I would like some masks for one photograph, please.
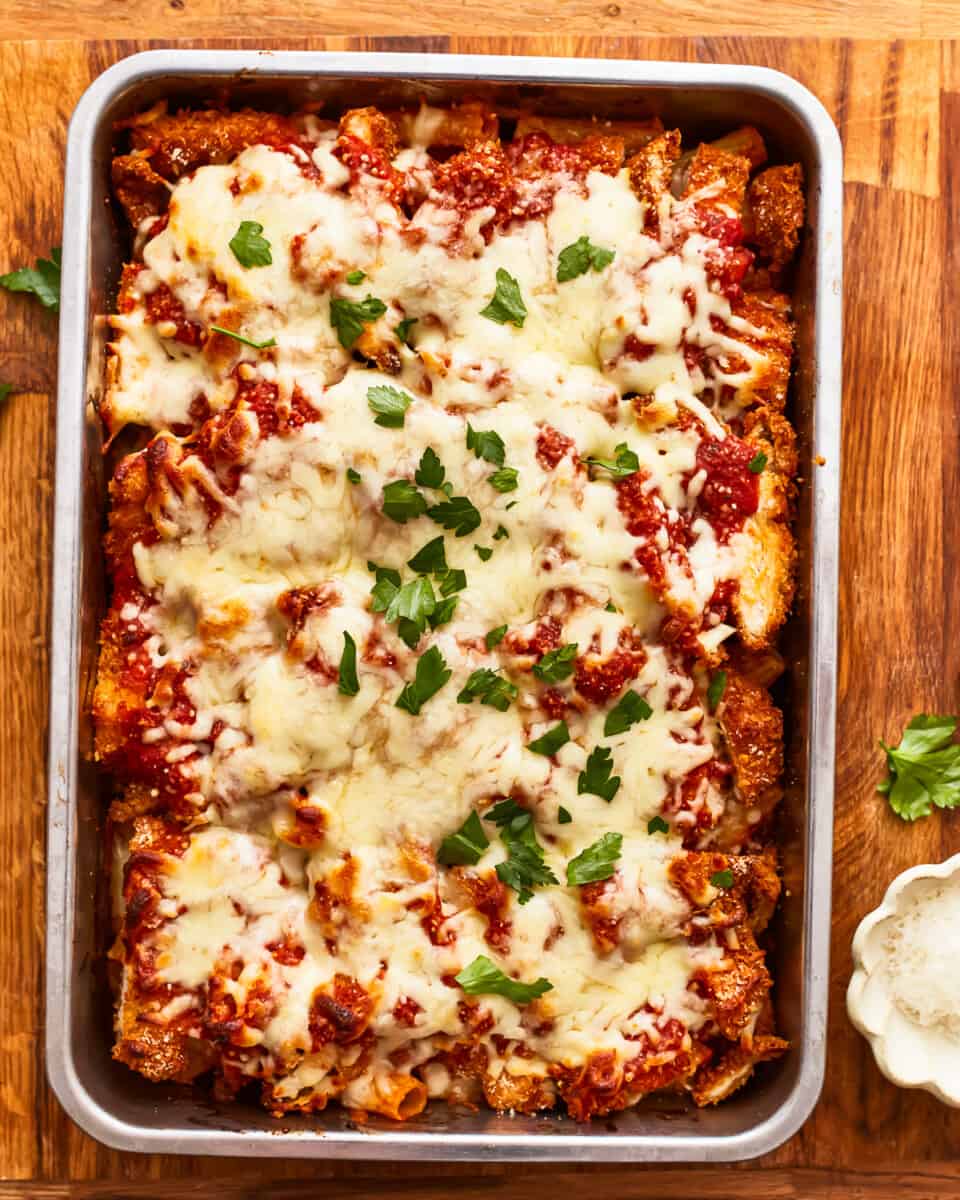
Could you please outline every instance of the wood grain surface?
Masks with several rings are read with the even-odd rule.
[[[874,791],[882,770],[877,738],[893,739],[914,712],[960,709],[960,597],[955,586],[960,517],[960,240],[960,53],[955,45],[919,36],[947,30],[956,12],[948,3],[852,5],[824,0],[792,5],[732,3],[723,12],[675,0],[646,29],[692,31],[701,13],[701,37],[623,37],[637,19],[617,10],[617,37],[489,38],[295,38],[315,7],[307,0],[291,16],[266,19],[271,7],[240,0],[229,8],[255,34],[287,35],[277,48],[391,48],[664,58],[753,63],[785,70],[809,86],[835,115],[846,149],[846,317],[841,646],[830,1048],[823,1099],[802,1132],[767,1159],[743,1167],[674,1169],[276,1163],[137,1156],[107,1151],[79,1132],[60,1110],[45,1083],[42,1061],[44,742],[50,599],[49,554],[54,435],[55,319],[24,297],[0,296],[0,378],[18,389],[0,412],[0,1076],[0,1200],[257,1198],[417,1196],[524,1200],[543,1191],[576,1193],[578,1199],[743,1196],[758,1200],[960,1196],[960,1116],[923,1093],[899,1091],[884,1081],[843,1011],[853,929],[898,870],[960,850],[960,813],[946,813],[908,828],[892,817]],[[7,41],[0,44],[0,272],[31,260],[59,241],[63,138],[71,109],[92,76],[119,57],[163,42]],[[63,36],[107,27],[128,34],[216,34],[221,0],[117,3],[28,0],[0,13],[0,37]],[[400,8],[372,19],[373,5],[357,0],[324,27],[350,30],[373,24],[387,33],[413,23]],[[484,12],[439,0],[421,5],[421,29],[454,29],[464,16],[479,26]],[[602,3],[560,0],[553,28],[568,32],[574,21],[606,34]],[[760,29],[812,28],[823,34],[870,33],[871,39],[784,40],[722,35]],[[509,31],[535,0],[522,0],[493,24]]]

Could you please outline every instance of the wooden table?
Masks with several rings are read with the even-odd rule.
[[[69,114],[90,79],[116,58],[160,42],[21,41],[25,37],[125,36],[205,38],[241,30],[282,48],[391,48],[665,58],[757,63],[790,72],[813,90],[836,118],[846,150],[846,315],[842,641],[830,1051],[823,1099],[803,1131],[774,1154],[742,1168],[679,1170],[345,1165],[140,1157],[107,1151],[73,1128],[45,1085],[42,1049],[44,734],[47,694],[50,520],[54,441],[55,319],[26,298],[0,296],[0,378],[18,389],[0,413],[0,1072],[0,1199],[221,1197],[225,1200],[322,1195],[330,1200],[397,1194],[477,1200],[493,1192],[507,1200],[574,1190],[582,1200],[604,1197],[917,1197],[960,1195],[960,1116],[923,1093],[900,1092],[885,1082],[846,1018],[843,1003],[854,926],[901,868],[960,850],[960,814],[943,814],[908,828],[888,814],[874,790],[882,769],[877,738],[894,738],[914,712],[960,709],[960,596],[954,595],[960,517],[960,49],[936,38],[957,23],[953,0],[878,0],[867,10],[834,0],[793,3],[732,0],[722,11],[679,0],[651,15],[623,0],[558,0],[550,5],[551,39],[512,36],[541,23],[546,0],[461,5],[460,0],[420,0],[416,11],[360,0],[334,10],[325,0],[302,0],[285,15],[267,0],[205,0],[24,0],[0,16],[0,270],[27,262],[59,241],[63,139]],[[348,33],[374,27],[389,35],[417,27],[436,36],[412,42],[385,36],[303,40],[306,26]],[[446,37],[466,23],[508,32],[510,38]],[[800,30],[821,39],[785,40]]]

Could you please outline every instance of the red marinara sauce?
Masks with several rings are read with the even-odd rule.
[[[696,470],[706,472],[706,479],[697,501],[697,507],[713,526],[720,542],[726,542],[734,533],[739,532],[747,518],[756,512],[759,506],[759,476],[748,468],[756,453],[755,447],[730,433],[723,440],[707,438],[701,441],[696,453]]]

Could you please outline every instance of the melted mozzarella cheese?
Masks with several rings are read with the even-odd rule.
[[[707,280],[705,239],[693,235],[675,252],[642,233],[643,212],[626,175],[589,174],[584,192],[564,178],[546,218],[515,223],[485,242],[486,209],[469,218],[456,254],[445,246],[452,213],[429,199],[410,223],[372,185],[345,189],[346,173],[321,140],[309,172],[291,155],[255,145],[229,165],[203,167],[176,185],[166,228],[145,243],[134,312],[113,319],[120,368],[108,400],[115,420],[162,426],[183,421],[199,395],[217,412],[232,400],[237,357],[249,376],[307,396],[320,419],[256,443],[215,520],[199,490],[187,487],[165,501],[160,540],[135,546],[135,569],[154,602],[142,613],[154,665],[185,664],[194,722],[166,720],[165,733],[182,740],[210,828],[193,833],[183,858],[170,857],[163,879],[167,921],[158,934],[160,979],[197,989],[233,954],[251,968],[229,983],[238,997],[264,971],[276,1004],[266,1026],[248,1031],[286,1066],[277,1095],[324,1088],[335,1055],[311,1047],[310,1014],[315,994],[340,973],[356,979],[374,997],[375,1073],[401,1045],[422,1063],[463,1034],[459,991],[443,981],[486,953],[512,978],[552,982],[533,1023],[524,1009],[498,996],[481,997],[495,1035],[527,1044],[534,1064],[580,1065],[600,1049],[634,1055],[639,1011],[648,1005],[697,1029],[706,1019],[705,1004],[689,987],[692,972],[723,957],[713,939],[693,946],[683,933],[688,907],[668,876],[680,839],[645,832],[677,780],[715,756],[719,736],[712,717],[691,701],[694,684],[658,640],[665,609],[634,560],[638,542],[628,531],[609,477],[588,478],[576,459],[609,458],[627,441],[666,509],[687,514],[696,500],[699,426],[644,432],[625,393],[653,393],[661,406],[688,407],[710,434],[723,438],[725,429],[694,392],[684,342],[758,362],[761,356],[715,331],[711,316],[731,327],[730,305]],[[446,870],[410,874],[409,845],[435,847],[469,817],[504,796],[522,797],[532,810],[550,868],[564,881],[567,862],[607,831],[624,834],[614,912],[624,918],[624,942],[613,953],[598,954],[574,887],[542,887],[524,906],[508,898],[509,938],[495,953],[485,939],[486,923]],[[372,562],[414,578],[407,561],[442,530],[425,515],[397,524],[381,512],[385,486],[412,477],[426,449],[437,452],[456,494],[471,498],[482,524],[467,536],[445,535],[446,562],[468,574],[454,617],[410,649],[371,606]],[[562,641],[608,659],[627,637],[643,649],[639,673],[628,685],[647,700],[653,714],[620,734],[604,736],[607,703],[568,708],[569,743],[552,759],[527,747],[550,726],[528,668],[483,641],[492,628],[528,629],[557,609]],[[381,298],[389,314],[370,328],[381,338],[402,318],[415,319],[414,350],[402,349],[398,376],[356,363],[339,343],[330,319],[331,297],[359,299]],[[252,340],[276,339],[266,356],[240,346],[226,364],[178,344],[145,322],[141,301],[162,283],[201,327],[228,321]],[[721,546],[707,521],[696,520],[687,567],[669,566],[666,580],[676,605],[700,612],[720,581],[736,576],[744,553],[736,536]],[[345,855],[356,865],[353,898],[332,942],[321,935],[310,901]],[[428,646],[439,649],[452,677],[415,717],[395,704]],[[507,709],[456,701],[472,672],[499,669],[517,681],[521,694]],[[617,252],[611,265],[559,284],[555,272],[560,250],[584,236]],[[283,844],[291,788],[322,816],[322,844],[302,853]],[[467,448],[467,428],[499,433],[518,487],[501,493],[489,481],[496,467]],[[484,317],[500,268],[516,278],[528,312],[521,328]],[[589,752],[607,744],[622,785],[611,802],[578,787]],[[244,269],[229,244],[242,220],[260,223],[273,253],[270,265]],[[400,429],[375,424],[368,395],[376,385],[402,389],[411,400]],[[283,613],[285,592],[320,586],[328,597],[294,630]],[[336,672],[348,633],[358,647],[359,692],[341,695]],[[440,893],[449,940],[434,945],[421,921],[421,905]],[[547,427],[575,447],[550,466],[537,451]],[[268,948],[288,935],[307,949],[300,962],[280,963]],[[492,824],[479,871],[492,871],[507,853]],[[407,999],[417,1006],[413,1026],[398,1025],[393,1008]],[[630,355],[630,334],[650,349],[646,359]],[[724,625],[709,633],[713,649],[730,630]],[[424,486],[429,504],[446,497]]]

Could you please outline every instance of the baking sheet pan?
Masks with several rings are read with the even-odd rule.
[[[793,79],[768,69],[708,64],[372,53],[161,50],[118,62],[93,83],[77,106],[68,137],[60,331],[50,706],[46,1001],[46,1057],[50,1082],[69,1115],[97,1140],[128,1150],[262,1157],[567,1161],[727,1161],[761,1155],[800,1128],[820,1095],[825,1057],[832,851],[840,441],[842,165],[837,131],[817,99]],[[93,407],[101,385],[103,314],[109,313],[128,239],[108,202],[112,123],[163,96],[175,103],[196,102],[226,86],[235,102],[285,108],[316,100],[336,110],[358,104],[392,105],[475,96],[544,113],[623,118],[656,114],[693,137],[710,137],[747,121],[761,128],[775,161],[802,161],[807,181],[809,213],[794,290],[798,340],[790,413],[799,433],[802,478],[797,528],[800,570],[796,605],[783,642],[790,669],[779,698],[787,712],[787,790],[779,823],[785,887],[771,949],[778,1025],[794,1046],[784,1060],[762,1066],[746,1089],[715,1109],[699,1110],[677,1097],[653,1097],[634,1110],[583,1126],[563,1117],[470,1113],[434,1103],[416,1120],[399,1124],[373,1116],[360,1127],[341,1110],[277,1120],[250,1104],[217,1104],[200,1090],[153,1084],[111,1060],[111,1005],[103,964],[107,932],[98,914],[104,784],[89,761],[92,741],[89,714],[104,584],[100,542],[106,505],[100,427]]]

